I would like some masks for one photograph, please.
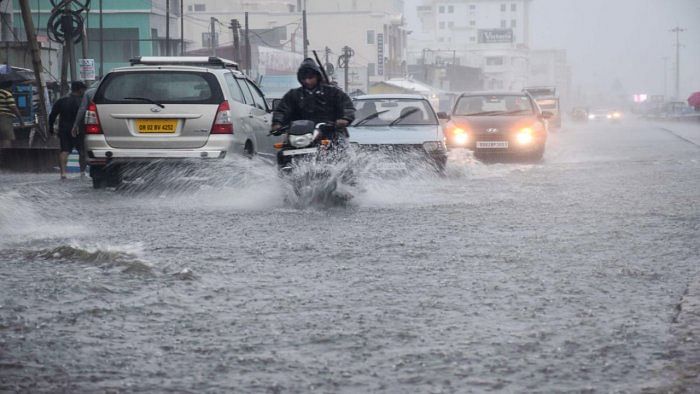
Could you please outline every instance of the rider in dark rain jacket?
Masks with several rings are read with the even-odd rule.
[[[315,123],[335,123],[338,130],[346,132],[346,128],[355,118],[355,109],[349,96],[338,88],[324,83],[321,71],[313,59],[308,58],[303,61],[298,70],[297,77],[302,86],[291,90],[283,97],[274,112],[272,130],[275,131],[282,127],[287,125],[296,120],[309,120]]]

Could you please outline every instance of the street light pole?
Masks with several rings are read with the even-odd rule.
[[[680,39],[680,33],[687,30],[678,26],[669,31],[676,33],[676,69],[675,92],[675,98],[676,100],[680,98],[680,46],[681,48]]]

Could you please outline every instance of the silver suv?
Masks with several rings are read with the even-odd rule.
[[[271,124],[271,115],[262,92],[254,83],[239,71],[236,63],[215,57],[143,57],[131,60],[132,66],[115,69],[105,76],[88,108],[85,118],[85,146],[94,187],[119,186],[125,166],[135,163],[192,159],[222,159],[230,153],[252,155],[259,153],[272,159],[275,154],[274,144],[278,138],[268,136]]]

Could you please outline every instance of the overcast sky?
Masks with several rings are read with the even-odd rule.
[[[668,31],[678,24],[688,30],[680,35],[683,44],[681,61],[682,93],[685,97],[692,91],[700,91],[700,0],[532,0],[532,26],[533,48],[561,48],[567,50],[573,73],[574,88],[581,86],[584,91],[590,92],[610,90],[615,79],[619,79],[627,93],[664,93],[664,57],[668,57],[668,92],[672,95],[675,76],[675,35]],[[420,0],[406,0],[409,23],[414,23],[415,7]]]

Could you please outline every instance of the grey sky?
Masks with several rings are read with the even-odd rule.
[[[690,91],[700,91],[700,0],[532,0],[532,35],[534,48],[562,48],[567,50],[572,68],[574,87],[581,86],[585,92],[609,91],[614,81],[618,77],[627,93],[663,93],[663,57],[668,57],[668,93],[673,94],[675,51],[675,35],[667,31],[679,24],[688,30],[680,36],[683,42],[681,65],[682,84],[681,91],[685,98]],[[414,9],[420,0],[407,0],[407,7]],[[409,23],[415,23],[414,11],[408,9]]]

